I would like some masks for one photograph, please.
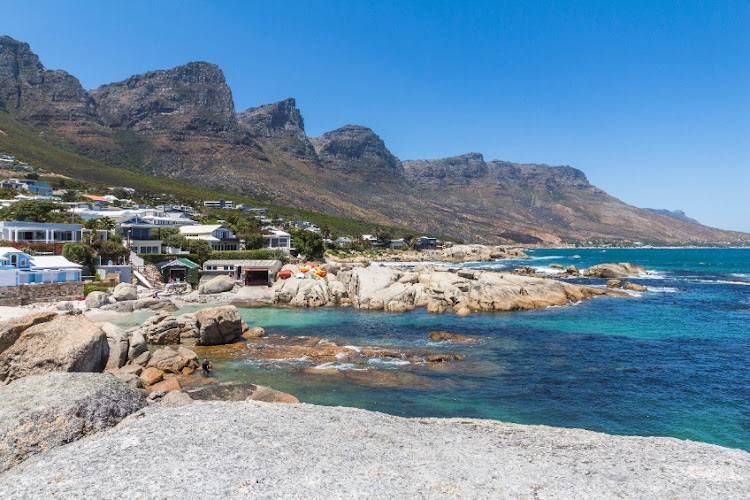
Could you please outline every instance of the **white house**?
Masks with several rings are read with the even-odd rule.
[[[275,250],[281,250],[287,253],[291,252],[291,234],[277,229],[265,229],[271,234],[263,234],[264,244],[264,248]]]
[[[239,249],[240,240],[236,237],[232,231],[219,224],[214,225],[197,225],[181,226],[179,229],[181,235],[188,239],[198,239],[207,241],[211,246],[212,250],[219,251],[234,251]]]
[[[81,281],[81,266],[71,262],[61,256],[41,256],[31,255],[12,247],[0,247],[0,287],[14,287],[22,284],[43,283],[52,283],[74,281]]]
[[[81,241],[83,228],[82,224],[67,224],[45,223],[14,221],[0,221],[0,240],[13,242],[34,243],[63,243]]]
[[[116,232],[123,236],[124,243],[136,253],[161,253],[162,241],[158,233],[159,226],[152,223],[139,216],[125,217],[116,223]]]

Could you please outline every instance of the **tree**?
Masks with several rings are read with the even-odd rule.
[[[199,262],[198,263],[202,265],[206,260],[208,260],[212,252],[212,249],[210,245],[207,241],[198,239],[192,240],[186,240],[187,244],[187,248],[189,252],[195,254]]]
[[[54,222],[62,216],[69,222],[71,218],[70,212],[54,212],[64,210],[64,206],[52,201],[44,200],[22,200],[0,210],[0,220],[11,221],[40,222]]]
[[[63,202],[74,202],[79,200],[80,196],[79,196],[77,191],[73,189],[68,189],[61,197]]]
[[[188,248],[188,240],[183,235],[179,234],[170,234],[163,238],[163,243],[167,246],[175,248]]]
[[[322,235],[306,230],[292,232],[292,238],[293,244],[299,253],[310,259],[322,258],[325,251]]]
[[[255,232],[243,235],[245,242],[245,248],[248,250],[259,249],[263,248],[263,237],[262,233]]]
[[[406,234],[408,235],[404,236],[404,240],[405,244],[410,248],[408,249],[414,250],[418,244],[420,239],[416,238],[413,234]]]
[[[159,228],[159,235],[162,240],[165,240],[171,236],[175,235],[179,235],[180,233],[179,229],[174,227],[167,227],[163,228]]]
[[[63,246],[62,255],[67,259],[78,264],[90,266],[93,260],[93,256],[90,247],[81,243],[67,243]]]

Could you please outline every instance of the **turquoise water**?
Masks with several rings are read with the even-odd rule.
[[[359,311],[348,307],[307,310],[279,309],[246,309],[241,312],[249,324],[263,326],[270,332],[291,336],[322,336],[343,345],[378,346],[408,350],[465,354],[466,360],[434,369],[422,364],[396,365],[374,360],[354,372],[343,363],[325,365],[343,368],[334,375],[316,375],[308,361],[251,361],[237,356],[215,360],[217,378],[250,381],[295,394],[303,402],[360,407],[403,416],[475,417],[521,423],[582,428],[616,434],[677,437],[750,450],[750,249],[549,249],[530,252],[533,259],[466,266],[503,269],[532,264],[543,272],[550,262],[583,267],[606,262],[631,262],[645,266],[650,274],[630,280],[648,286],[649,290],[627,298],[597,298],[580,304],[537,311],[474,314],[466,319],[449,314],[435,315],[419,310],[404,314]],[[428,334],[437,329],[482,338],[476,345],[452,345],[429,341]],[[605,280],[580,278],[569,281],[603,286]],[[372,376],[378,374],[390,375],[383,380]]]

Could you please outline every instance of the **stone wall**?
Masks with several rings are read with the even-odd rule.
[[[21,285],[17,287],[6,287],[0,288],[0,305],[5,306],[17,306],[41,302],[54,302],[70,300],[75,300],[83,295],[83,283],[79,281],[73,281],[69,282],[28,284]]]

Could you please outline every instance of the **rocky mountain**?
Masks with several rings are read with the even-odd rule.
[[[264,140],[296,158],[315,160],[315,150],[304,129],[304,120],[294,98],[289,98],[279,102],[251,108],[237,115],[237,120],[248,134],[258,140]]]
[[[663,215],[674,218],[680,220],[700,224],[696,219],[687,216],[684,211],[680,210],[673,210],[661,209],[645,208],[644,210],[661,215]]]
[[[316,137],[307,137],[303,117],[293,98],[236,112],[231,91],[220,68],[207,62],[193,62],[167,70],[152,71],[86,92],[76,78],[64,72],[46,69],[26,43],[0,36],[0,112],[52,143],[61,145],[104,164],[133,171],[186,180],[194,184],[335,215],[408,228],[417,233],[444,234],[480,242],[554,243],[635,240],[652,243],[700,243],[749,241],[750,235],[708,228],[691,221],[632,207],[590,184],[583,173],[569,166],[556,167],[485,160],[479,152],[436,160],[399,160],[372,129],[350,124]]]
[[[317,138],[311,139],[320,161],[326,168],[342,172],[360,174],[368,178],[376,178],[383,175],[395,176],[401,179],[404,177],[404,171],[400,161],[388,150],[383,140],[370,129],[365,127],[354,125],[347,125],[338,129],[328,132]]]

